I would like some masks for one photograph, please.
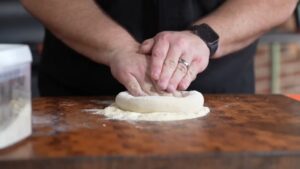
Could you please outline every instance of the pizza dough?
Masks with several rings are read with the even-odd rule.
[[[204,100],[202,94],[196,91],[191,91],[189,92],[182,92],[182,96],[180,97],[168,96],[143,96],[135,97],[131,95],[127,92],[123,92],[119,93],[116,97],[116,106],[117,106],[122,109],[128,111],[144,113],[159,112],[185,112],[187,113],[192,112],[196,112],[200,111],[203,106]]]
[[[209,113],[209,108],[203,106],[204,102],[204,99],[202,94],[196,91],[184,91],[181,96],[140,96],[136,97],[131,95],[127,92],[121,92],[116,96],[115,103],[101,111],[97,112],[97,114],[101,114],[106,116],[111,119],[125,120],[142,121],[166,121],[183,120],[201,117]]]

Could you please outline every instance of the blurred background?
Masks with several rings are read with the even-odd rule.
[[[256,82],[256,93],[261,94],[266,94],[271,93],[276,94],[280,93],[289,94],[300,94],[300,25],[299,27],[300,20],[300,8],[298,7],[293,16],[283,24],[273,30],[261,38],[255,60]],[[0,43],[21,43],[30,45],[33,54],[32,75],[32,93],[33,97],[38,97],[39,95],[37,88],[37,76],[40,57],[40,53],[42,49],[42,44],[44,33],[42,25],[27,13],[18,0],[0,0]]]
[[[44,34],[44,30],[41,24],[34,19],[27,13],[18,0],[0,0],[0,43],[10,43],[12,44],[17,43],[28,44],[30,47],[33,55],[32,74],[32,96],[35,97],[39,96],[37,88],[37,75],[41,49],[42,49],[42,43]]]

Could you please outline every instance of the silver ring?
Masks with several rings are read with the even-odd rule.
[[[189,68],[190,64],[188,62],[181,58],[180,57],[178,62],[180,65],[180,63],[184,65],[185,67],[186,65],[187,70]]]

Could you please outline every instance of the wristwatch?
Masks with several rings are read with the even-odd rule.
[[[191,31],[203,40],[206,44],[210,51],[210,58],[214,55],[218,48],[219,39],[219,35],[207,24],[203,23],[205,24],[197,25],[193,25],[188,29]]]

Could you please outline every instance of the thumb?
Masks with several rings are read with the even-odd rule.
[[[140,47],[139,52],[143,54],[150,54],[154,44],[154,39],[152,38],[150,39],[148,39],[143,42]]]

